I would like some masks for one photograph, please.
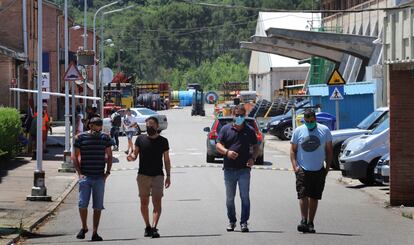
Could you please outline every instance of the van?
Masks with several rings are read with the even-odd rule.
[[[387,153],[389,152],[389,118],[387,118],[371,132],[354,138],[347,143],[340,157],[340,169],[343,176],[355,179],[359,179],[363,184],[370,185],[376,183],[374,174],[374,170],[379,159]]]

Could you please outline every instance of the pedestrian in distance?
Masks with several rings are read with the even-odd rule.
[[[162,200],[164,188],[169,188],[170,184],[171,184],[170,175],[171,166],[169,154],[169,144],[167,139],[159,135],[158,132],[159,123],[157,117],[150,117],[146,119],[147,135],[139,135],[136,140],[134,152],[127,156],[127,161],[135,161],[139,154],[139,169],[137,179],[141,208],[141,213],[146,226],[144,233],[145,237],[159,238],[160,236],[157,227],[161,215],[162,205]],[[150,196],[152,197],[153,211],[153,216],[152,227],[149,218],[149,208]],[[165,170],[166,177],[164,177],[163,166]]]
[[[315,111],[309,108],[304,111],[305,124],[298,127],[294,130],[291,141],[290,159],[296,176],[296,188],[300,206],[301,220],[297,227],[297,231],[305,233],[315,233],[314,220],[318,205],[318,201],[321,200],[325,184],[325,180],[331,165],[333,155],[332,138],[329,128],[316,122]],[[323,165],[325,160],[326,166]]]
[[[217,151],[224,156],[224,161],[223,165],[225,186],[226,190],[226,198],[227,214],[229,221],[227,228],[227,231],[234,231],[237,222],[235,206],[235,201],[234,203],[237,185],[239,186],[240,197],[242,206],[240,224],[242,232],[249,232],[248,223],[250,215],[250,198],[249,196],[250,188],[251,168],[258,157],[259,149],[259,143],[256,136],[255,130],[245,122],[246,109],[241,105],[237,105],[234,111],[234,119],[233,123],[223,126],[218,135],[216,147]],[[251,146],[253,149],[253,153],[250,153]]]
[[[112,152],[111,148],[112,144],[110,137],[106,134],[101,132],[103,122],[101,118],[97,117],[92,117],[89,122],[90,130],[77,135],[74,142],[75,156],[80,155],[80,163],[77,157],[73,158],[75,168],[79,178],[79,202],[78,204],[82,227],[76,237],[79,239],[84,239],[88,229],[87,220],[90,197],[92,194],[94,212],[93,213],[93,233],[91,239],[93,241],[103,241],[102,237],[98,235],[98,228],[101,215],[101,211],[105,208],[103,207],[104,197],[105,183],[110,173],[112,165]],[[107,161],[105,161],[105,154],[107,157]]]
[[[84,129],[83,118],[83,114],[82,109],[80,105],[78,105],[77,104],[75,113],[76,117],[76,121],[75,123],[76,129],[75,135],[82,133]]]
[[[127,155],[134,150],[133,147],[133,140],[132,142],[133,137],[136,133],[137,127],[138,127],[137,120],[134,116],[132,116],[130,108],[127,108],[126,111],[126,115],[124,116],[123,125],[125,132],[127,136],[128,142],[128,147],[126,151],[125,152]]]
[[[122,124],[122,119],[121,115],[117,112],[116,113],[115,107],[111,109],[111,116],[110,114],[111,122],[111,129],[110,133],[112,140],[113,138],[115,142],[114,151],[118,151],[119,149],[119,136],[120,128]]]

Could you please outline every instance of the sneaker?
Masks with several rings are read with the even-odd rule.
[[[249,232],[249,229],[247,223],[242,223],[241,226],[241,232]]]
[[[300,233],[301,232],[305,233],[308,232],[308,228],[307,221],[303,219],[302,221],[301,219],[299,226],[298,224],[297,229]]]
[[[118,151],[119,149],[116,145],[113,150],[114,151]]]
[[[228,232],[233,231],[234,231],[235,227],[236,227],[236,223],[234,223],[230,222],[227,227],[226,229]]]
[[[129,150],[126,150],[125,153],[127,156],[129,154]]]
[[[153,233],[153,231],[151,227],[149,226],[145,228],[144,237],[152,237]]]
[[[159,232],[158,234],[158,229],[154,228],[152,228],[152,238],[159,238],[160,236]]]
[[[92,235],[91,241],[103,241],[103,238],[96,233]]]
[[[313,222],[309,222],[307,225],[308,231],[310,233],[316,233],[316,229],[315,231]]]
[[[81,229],[77,235],[76,238],[79,239],[84,239],[85,237],[85,235],[88,231],[88,229]]]

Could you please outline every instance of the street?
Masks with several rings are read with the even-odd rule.
[[[299,207],[296,197],[294,173],[285,169],[291,167],[289,157],[286,153],[273,148],[273,144],[266,144],[264,169],[260,166],[252,170],[251,189],[251,216],[249,222],[250,233],[241,233],[239,224],[234,233],[225,231],[227,223],[223,175],[220,163],[205,164],[205,147],[206,134],[202,129],[212,124],[212,107],[207,107],[206,117],[190,117],[190,107],[179,110],[160,111],[166,114],[169,122],[168,129],[161,134],[169,139],[172,164],[172,186],[165,191],[162,213],[159,228],[161,239],[143,238],[144,226],[139,210],[139,203],[137,185],[135,180],[138,162],[128,163],[124,151],[126,147],[126,137],[120,137],[121,144],[119,152],[114,152],[115,159],[112,173],[107,180],[105,198],[105,210],[103,211],[99,233],[104,239],[103,244],[272,244],[411,244],[414,239],[414,225],[412,221],[383,208],[383,204],[358,189],[348,188],[338,182],[339,172],[329,172],[323,197],[319,207],[315,221],[316,234],[303,234],[296,231],[296,226],[300,220]],[[89,230],[84,241],[75,238],[80,226],[77,204],[77,187],[63,203],[55,215],[45,222],[24,244],[76,244],[90,241],[92,227],[91,212],[89,214]],[[236,208],[239,219],[240,216],[240,203],[237,197]]]

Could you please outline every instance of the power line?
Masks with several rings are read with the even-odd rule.
[[[279,9],[251,7],[245,6],[236,5],[216,4],[212,3],[194,2],[190,0],[176,0],[174,1],[181,2],[193,5],[198,5],[206,7],[215,8],[221,8],[238,9],[253,10],[257,11],[278,12],[282,12],[305,13],[356,13],[373,11],[377,11],[398,10],[413,7],[412,5],[398,6],[396,7],[378,8],[361,9],[357,10],[358,9],[352,10],[293,10]]]

